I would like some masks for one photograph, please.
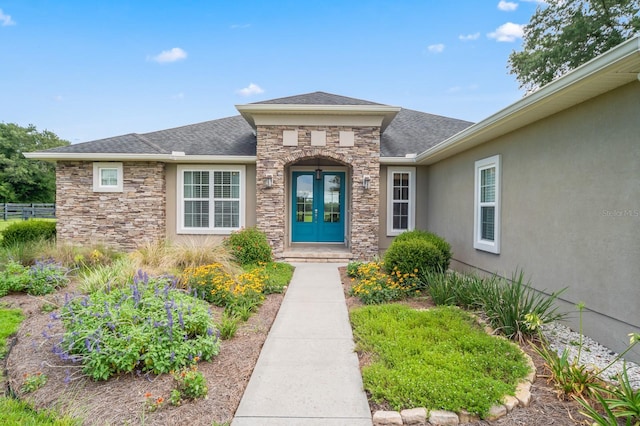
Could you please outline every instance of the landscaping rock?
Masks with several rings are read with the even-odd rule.
[[[403,422],[402,418],[399,412],[393,411],[376,411],[373,416],[373,426],[402,426]]]
[[[441,410],[434,410],[430,412],[429,421],[432,425],[437,426],[442,426],[457,425],[460,423],[459,418],[457,414],[453,412]]]
[[[519,401],[516,397],[509,395],[508,395],[503,398],[503,403],[507,410],[507,412],[511,412],[514,408],[518,406],[519,402]]]
[[[515,396],[519,402],[522,407],[528,407],[530,403],[531,397],[530,389],[532,384],[529,382],[522,382],[517,386]]]
[[[487,420],[491,421],[496,420],[506,415],[507,413],[507,408],[503,405],[499,404],[501,405],[495,405],[490,408],[488,413],[486,419]]]
[[[526,380],[533,384],[535,381],[537,377],[536,372],[536,367],[533,361],[529,355],[525,354],[526,359],[529,366],[530,370],[529,374],[525,377],[525,381]]]
[[[424,408],[416,408],[412,409],[407,409],[400,412],[404,425],[411,426],[421,426],[426,425],[427,419],[427,410]]]
[[[477,422],[481,419],[477,415],[467,412],[469,411],[463,410],[458,414],[459,419],[459,423],[462,424]]]

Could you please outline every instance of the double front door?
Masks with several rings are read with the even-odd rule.
[[[302,171],[293,173],[292,204],[292,242],[344,242],[345,226],[344,219],[345,205],[345,172],[338,172]]]

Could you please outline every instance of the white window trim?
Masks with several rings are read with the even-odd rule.
[[[93,162],[93,192],[123,192],[123,162]],[[117,185],[102,185],[101,172],[107,169],[115,169],[117,172]]]
[[[396,236],[406,231],[410,231],[415,228],[416,182],[416,167],[387,167],[387,236]],[[408,212],[408,229],[393,229],[393,177],[394,173],[409,173],[409,189]]]
[[[235,231],[239,230],[245,226],[245,211],[246,189],[245,181],[246,169],[245,165],[177,165],[177,186],[176,191],[177,207],[176,230],[177,234],[205,234],[228,235]],[[236,228],[217,228],[213,226],[215,222],[213,218],[213,183],[210,187],[210,219],[208,228],[196,228],[184,226],[184,184],[184,171],[210,171],[212,177],[214,171],[238,171],[240,174],[240,184],[239,226]]]
[[[500,254],[501,224],[501,155],[496,155],[475,162],[474,199],[474,248],[480,250],[496,254]],[[480,201],[481,181],[481,171],[490,168],[495,168],[495,202],[493,204],[495,208],[494,215],[494,241],[482,239],[481,218],[481,207],[483,206]]]

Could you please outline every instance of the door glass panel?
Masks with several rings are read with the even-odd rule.
[[[324,174],[324,222],[329,223],[335,223],[340,222],[340,213],[341,209],[340,202],[340,191],[341,187],[340,176],[338,175]]]
[[[301,175],[296,177],[296,222],[313,222],[313,175]]]

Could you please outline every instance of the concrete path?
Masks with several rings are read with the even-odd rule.
[[[362,383],[342,288],[336,264],[299,263],[294,265],[296,269],[278,314],[269,333],[231,426],[261,425],[340,426],[372,426],[371,415]]]

